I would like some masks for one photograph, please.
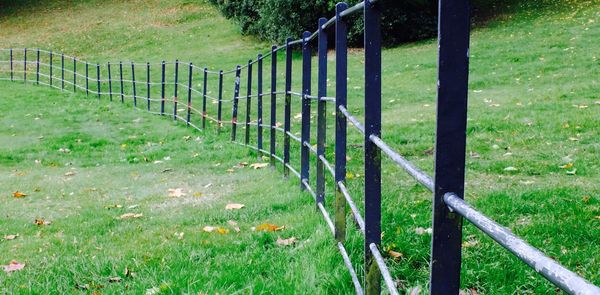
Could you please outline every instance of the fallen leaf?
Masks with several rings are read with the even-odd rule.
[[[231,173],[235,172],[234,171],[234,169],[227,169],[226,172]]]
[[[291,237],[286,239],[282,239],[281,237],[278,237],[276,244],[282,246],[289,246],[294,244],[298,241],[297,240],[295,237]]]
[[[243,208],[246,206],[243,204],[234,203],[230,203],[225,206],[226,211],[227,210],[238,210]]]
[[[259,225],[254,228],[255,231],[279,231],[285,229],[285,226],[277,226],[272,224],[266,223],[262,223],[264,224]]]
[[[151,287],[153,288],[146,289],[145,295],[155,295],[160,293],[161,291],[162,290],[158,287]]]
[[[175,189],[169,189],[168,192],[170,197],[179,197],[186,196],[186,193],[184,193],[182,188],[177,188]]]
[[[269,166],[269,163],[254,163],[249,166],[255,169],[259,169],[264,168]]]
[[[217,229],[217,233],[222,234],[228,234],[229,232],[229,230],[224,228],[218,227]]]
[[[178,238],[176,239],[182,240],[184,236],[184,232],[176,232],[174,235]]]
[[[241,162],[237,164],[236,167],[238,168],[242,168],[247,166],[250,164],[247,162]]]
[[[575,165],[572,163],[567,163],[567,164],[559,166],[559,168],[564,169],[569,169],[573,167]]]
[[[51,223],[51,221],[47,221],[43,219],[35,219],[34,223],[37,225],[50,225]]]
[[[7,265],[3,265],[2,267],[5,272],[11,272],[21,270],[25,267],[25,264],[22,264],[14,260],[13,260]]]
[[[464,248],[467,248],[479,245],[479,241],[477,240],[470,240],[463,242],[462,245]]]
[[[122,281],[122,278],[118,277],[112,277],[108,279],[109,283],[117,283]]]
[[[577,170],[578,169],[574,168],[571,170],[566,171],[566,174],[569,175],[576,175]]]
[[[122,215],[118,218],[122,219],[135,218],[139,218],[143,217],[143,214],[141,213],[126,213]]]
[[[78,282],[75,286],[75,289],[80,290],[88,290],[90,288],[89,284],[78,284]]]
[[[19,238],[19,234],[9,234],[11,235],[6,235],[3,237],[5,241],[6,240],[13,240],[17,238],[18,236]]]
[[[403,255],[402,253],[391,250],[389,250],[388,253],[394,260],[399,260]]]
[[[13,197],[16,198],[22,198],[29,195],[26,194],[18,191],[14,191],[16,192],[13,192]]]
[[[205,232],[212,232],[216,230],[217,228],[213,226],[206,226],[201,229]]]
[[[201,197],[204,195],[200,192],[196,192],[192,195],[195,197]]]
[[[66,173],[63,175],[69,177],[71,176],[74,176],[76,173],[74,171],[70,171]]]
[[[518,169],[512,166],[510,166],[505,168],[502,170],[509,172],[519,171],[518,170]]]
[[[60,148],[58,151],[62,153],[70,153],[71,151],[70,149],[66,148]]]

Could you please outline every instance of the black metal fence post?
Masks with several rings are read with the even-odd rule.
[[[378,5],[365,0],[364,11],[365,77],[365,110],[364,167],[365,181],[364,193],[365,215],[365,246],[364,244],[366,280],[365,284],[366,294],[381,294],[381,273],[370,250],[370,245],[374,244],[379,248],[381,241],[381,150],[369,138],[373,135],[381,138],[381,34],[380,23],[381,13]]]
[[[14,49],[10,48],[10,79],[12,81],[14,80],[14,76],[13,61],[13,50]]]
[[[250,136],[250,122],[251,118],[250,114],[251,110],[251,105],[252,83],[252,60],[249,60],[247,68],[247,84],[246,107],[245,130],[245,144],[247,145],[249,144]]]
[[[179,62],[177,59],[175,62],[175,71],[174,90],[174,96],[173,101],[174,105],[173,110],[173,120],[177,120],[177,116],[178,94],[178,78],[179,66]]]
[[[262,155],[263,143],[263,129],[262,125],[263,119],[263,99],[262,101],[263,95],[263,58],[262,54],[258,54],[257,59],[258,63],[257,68],[257,143],[258,153],[259,159]]]
[[[51,50],[49,53],[49,82],[50,86],[53,86],[53,54]]]
[[[286,40],[286,54],[285,77],[285,95],[284,118],[284,176],[288,178],[290,170],[288,166],[290,159],[290,136],[289,136],[291,124],[291,96],[292,74],[292,49],[290,44],[292,41],[291,37]]]
[[[134,107],[137,107],[137,92],[135,70],[135,65],[132,61],[131,63],[132,79],[132,90]]]
[[[346,181],[346,155],[347,133],[347,120],[344,114],[341,112],[340,107],[346,107],[347,95],[347,22],[341,17],[341,13],[349,7],[346,3],[337,3],[336,8],[335,44],[336,56],[336,100],[335,104],[336,108],[335,115],[336,113],[335,158],[335,181],[336,185],[335,204],[335,237],[338,242],[344,242],[346,235],[346,218],[347,202],[338,184]]]
[[[302,48],[302,93],[301,130],[301,177],[300,186],[302,190],[306,189],[304,182],[309,183],[310,164],[309,153],[310,142],[311,100],[308,96],[311,96],[311,58],[312,60],[311,50],[308,38],[310,37],[311,33],[307,31],[303,33]]]
[[[147,73],[146,77],[146,81],[147,99],[147,111],[150,111],[151,109],[151,67],[149,62],[147,62],[146,67],[146,73]]]
[[[24,73],[23,78],[24,76],[24,82],[28,81],[27,80],[27,48],[24,48],[24,60],[23,64],[24,68]]]
[[[223,86],[223,72],[221,69],[219,72],[218,92],[217,112],[217,122],[219,130],[222,126],[222,106]]]
[[[443,200],[445,194],[451,192],[462,198],[464,193],[467,112],[469,45],[470,24],[469,13],[469,4],[467,0],[457,1],[440,1],[438,43],[439,54],[438,67],[438,90],[435,162],[435,177],[433,209],[433,227],[431,255],[430,294],[458,294],[460,286],[461,253],[462,231],[462,218],[457,214],[450,212]]]
[[[37,49],[36,70],[36,84],[40,85],[39,84],[40,78],[40,51],[41,50]]]
[[[113,100],[112,85],[111,65],[110,63],[111,62],[107,62],[108,79],[109,93],[109,100],[111,101]]]
[[[61,54],[61,89],[64,90],[65,86],[65,79],[64,72],[65,74],[64,54]]]
[[[121,61],[119,63],[119,68],[120,84],[120,88],[121,102],[124,103],[124,89],[123,72],[123,65]]]
[[[188,73],[188,82],[187,105],[187,109],[186,126],[190,126],[191,109],[192,103],[192,88],[193,68],[193,64],[189,62]]]
[[[236,74],[234,84],[233,104],[232,109],[232,127],[231,140],[234,141],[236,140],[237,125],[238,105],[240,86],[240,81],[241,67],[238,65],[236,68]]]
[[[277,88],[277,46],[273,45],[271,49],[271,93],[270,116],[270,162],[272,169],[275,169],[275,161],[276,135],[276,124],[277,96],[276,92]]]
[[[98,93],[97,94],[99,100],[101,97],[101,82],[100,69],[100,65],[98,64],[96,65],[97,83],[97,89]]]
[[[327,95],[327,59],[328,39],[327,32],[322,27],[327,21],[326,17],[318,20],[318,88],[317,94],[318,100],[317,105],[317,154],[316,177],[316,187],[317,203],[324,203],[325,195],[325,183],[324,164],[321,158],[325,156],[326,119],[326,112],[327,102],[321,99]]]
[[[208,69],[204,67],[203,72],[203,91],[202,110],[202,129],[205,129],[206,127],[207,106],[207,89]]]
[[[166,66],[165,61],[162,61],[161,66],[161,99],[160,114],[163,115],[164,115],[165,109],[165,97],[166,93],[165,92],[165,82],[166,76],[165,78]]]
[[[89,96],[89,66],[88,62],[85,62],[85,78],[86,96]]]

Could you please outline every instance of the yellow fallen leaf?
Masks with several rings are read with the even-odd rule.
[[[569,169],[573,167],[575,165],[572,163],[567,163],[567,164],[559,166],[559,168],[564,169]]]
[[[229,230],[224,228],[218,227],[217,229],[217,233],[222,234],[228,234],[229,232]]]
[[[34,223],[37,225],[49,225],[52,223],[49,221],[47,221],[43,219],[35,219]]]
[[[226,211],[227,210],[238,210],[243,208],[246,206],[243,204],[234,203],[230,203],[225,206]]]
[[[13,192],[13,197],[16,198],[22,198],[29,195],[26,194],[18,191],[14,191],[16,192]]]
[[[269,166],[269,163],[254,163],[249,166],[255,169],[259,169],[264,168]]]
[[[135,218],[139,218],[143,217],[143,214],[141,213],[126,213],[122,215],[118,218],[122,219]]]
[[[204,195],[200,192],[196,192],[192,195],[195,197],[201,197]]]
[[[294,244],[298,241],[297,240],[295,237],[291,237],[286,239],[282,239],[281,237],[278,237],[276,244],[282,246],[289,246]]]
[[[263,224],[256,226],[254,230],[257,231],[277,231],[285,229],[285,226],[278,226],[271,224],[267,223],[263,223]]]

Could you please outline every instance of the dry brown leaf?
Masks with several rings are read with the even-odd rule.
[[[111,209],[117,209],[122,208],[122,205],[116,204],[112,205],[108,205],[103,208],[105,208],[110,210]]]
[[[402,256],[403,258],[403,254],[402,253],[391,250],[389,250],[388,253],[394,260],[399,260]]]
[[[43,219],[35,219],[34,223],[37,225],[50,225],[51,223],[51,221],[47,221]]]
[[[143,214],[141,213],[126,213],[122,215],[118,218],[122,219],[135,218],[139,218],[143,217]]]
[[[6,273],[10,272],[22,270],[25,266],[25,264],[22,264],[14,260],[13,260],[7,265],[3,265],[1,266]]]
[[[212,232],[216,230],[217,228],[218,227],[210,226],[206,226],[201,229],[205,232]]]
[[[230,203],[225,206],[226,211],[227,210],[238,210],[243,208],[246,206],[243,204],[234,203]]]
[[[18,236],[19,238],[19,234],[9,234],[11,235],[6,235],[3,237],[5,241],[6,240],[13,240],[17,238]]]
[[[234,167],[241,168],[248,166],[250,164],[247,162],[241,162],[239,163]]]
[[[65,172],[64,176],[70,177],[75,175],[76,173],[74,171],[70,171],[66,173]]]
[[[16,198],[22,198],[29,195],[26,194],[18,191],[14,191],[16,192],[13,192],[13,197]]]
[[[254,169],[259,169],[264,168],[269,166],[269,163],[254,163],[249,166],[253,168]]]
[[[282,246],[289,246],[294,244],[298,241],[297,240],[295,237],[291,237],[286,239],[282,239],[281,237],[278,237],[276,244]]]
[[[264,224],[259,225],[254,228],[255,231],[279,231],[285,229],[285,226],[277,226],[272,224],[266,223],[262,223]]]
[[[226,172],[231,173],[235,172],[234,171],[234,169],[227,169]]]
[[[186,196],[186,193],[182,191],[184,190],[181,188],[178,188],[174,189],[168,189],[168,193],[169,197],[179,197]]]

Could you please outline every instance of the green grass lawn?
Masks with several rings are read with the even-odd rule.
[[[76,292],[76,284],[103,285],[102,293],[120,292],[126,288],[136,294],[155,286],[176,293],[206,292],[211,293],[347,293],[354,290],[331,238],[308,196],[298,191],[297,181],[287,181],[271,170],[234,169],[234,174],[225,171],[240,162],[255,162],[256,155],[228,142],[228,134],[217,134],[212,127],[203,134],[115,103],[109,104],[44,88],[6,82],[0,84],[3,109],[1,138],[2,190],[6,206],[1,208],[0,235],[19,233],[17,240],[0,242],[0,265],[14,259],[27,263],[25,271],[0,276],[7,293],[56,290]],[[466,199],[478,208],[572,270],[600,285],[600,183],[600,132],[600,54],[596,44],[600,37],[600,2],[575,0],[553,4],[542,9],[532,3],[517,6],[510,14],[496,16],[472,33]],[[122,3],[115,1],[49,1],[45,7],[0,13],[0,47],[41,47],[99,62],[126,60],[157,62],[178,59],[214,69],[229,69],[268,49],[270,45],[238,34],[237,29],[203,1],[137,1]],[[387,49],[383,52],[384,139],[423,170],[432,173],[435,113],[436,45],[433,40]],[[417,287],[427,290],[430,234],[417,234],[417,229],[431,227],[431,195],[386,159],[383,164],[383,247],[404,254],[400,260],[387,260],[401,290]],[[462,286],[482,294],[548,294],[556,288],[469,224],[465,225]],[[349,58],[349,110],[360,118],[362,111],[362,51],[353,49]],[[356,201],[361,202],[362,148],[350,144],[348,170],[354,177],[347,182]],[[223,235],[201,232],[204,225],[227,226],[228,219],[239,222],[242,232]],[[352,230],[347,245],[360,274],[362,241],[358,233]],[[249,228],[264,222],[287,226],[283,232],[258,234]],[[277,236],[298,238],[300,242],[291,248],[274,245]],[[168,198],[167,189],[182,187],[191,193],[183,198]],[[294,89],[299,89],[300,59],[294,59]],[[242,211],[224,211],[226,202],[245,203]],[[329,128],[327,158],[333,159],[333,128]],[[145,214],[141,219],[119,220],[119,215],[129,212]],[[350,129],[349,143],[362,144],[362,137]],[[54,222],[40,228],[32,222],[42,217]],[[23,199],[13,199],[11,192],[18,190],[31,194]],[[122,275],[126,266],[138,275],[131,278]],[[124,277],[123,283],[107,283],[112,276]],[[72,149],[70,154],[57,153],[62,146]],[[104,209],[113,203],[124,207],[114,210]],[[330,184],[326,203],[333,203]],[[224,97],[230,98],[232,87],[226,87]],[[299,132],[299,120],[295,120],[292,131]],[[298,114],[300,105],[297,101],[291,114]],[[295,148],[294,165],[300,162]],[[75,176],[63,176],[73,168]],[[174,234],[184,232],[181,241]]]

